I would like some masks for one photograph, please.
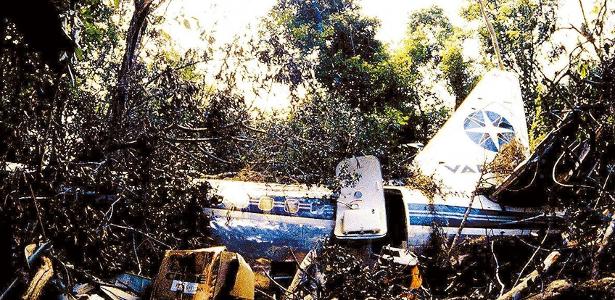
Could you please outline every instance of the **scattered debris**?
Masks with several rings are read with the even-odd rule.
[[[154,282],[149,278],[143,276],[127,273],[123,273],[108,282],[90,275],[85,276],[88,280],[73,285],[69,289],[65,285],[60,271],[54,272],[57,259],[46,254],[49,247],[49,242],[38,246],[34,244],[28,245],[25,250],[28,265],[37,272],[27,278],[23,293],[14,287],[19,286],[20,277],[16,278],[0,297],[3,300],[14,299],[20,295],[23,300],[34,300],[51,298],[65,300],[89,299],[94,300],[129,300],[152,299],[160,300],[183,299],[203,300],[210,299],[254,299],[255,283],[254,273],[244,259],[238,254],[226,251],[224,247],[216,247],[194,250],[172,250],[166,251],[159,273]],[[61,268],[72,268],[72,266],[60,262]]]
[[[141,299],[141,298],[128,292],[112,286],[108,286],[102,285],[101,284],[100,289],[105,295],[113,300],[137,300]]]
[[[31,279],[27,289],[22,299],[27,300],[34,300],[39,299],[45,287],[53,275],[54,272],[51,260],[45,256],[40,256],[40,265],[37,271]],[[28,259],[33,256],[38,249],[35,244],[31,244],[26,247],[25,252]]]
[[[413,299],[422,292],[421,288],[422,278],[418,269],[418,258],[412,253],[393,253],[395,248],[390,247],[380,255],[365,256],[356,254],[370,249],[357,249],[352,246],[330,241],[318,249],[309,252],[301,263],[290,286],[284,293],[285,299],[401,299]]]
[[[554,251],[549,254],[539,269],[535,270],[524,278],[521,282],[506,293],[498,298],[498,300],[509,300],[520,299],[522,296],[541,275],[549,271],[553,265],[557,262],[560,256],[560,252]]]
[[[93,283],[83,283],[75,285],[72,290],[72,294],[65,294],[61,299],[71,300],[74,299],[100,299],[123,300],[136,300],[145,299],[144,294],[137,294],[133,292],[116,287],[110,284],[101,282],[99,283],[91,282]]]
[[[196,300],[219,299],[254,299],[255,276],[250,267],[241,256],[235,253],[226,251],[224,247],[212,247],[212,248],[193,250],[170,250],[166,252],[159,271],[152,288],[152,299],[168,300],[175,299],[192,299]]]
[[[137,294],[144,294],[149,287],[150,287],[152,283],[151,279],[143,276],[127,273],[123,273],[116,277],[114,285],[117,287],[124,288],[128,289]]]
[[[413,253],[406,249],[392,247],[390,246],[384,246],[382,250],[382,254],[380,258],[385,261],[391,261],[397,264],[401,265],[410,266],[414,266],[418,265],[418,257]]]
[[[52,266],[48,258],[43,257],[43,263],[32,278],[28,289],[24,295],[24,299],[38,299],[41,293],[41,291],[49,280],[53,272]],[[27,266],[30,268],[36,264],[44,251],[48,249],[49,245],[48,242],[42,244],[37,247],[33,244],[26,246],[25,251]],[[13,289],[17,286],[20,280],[20,277],[16,277],[9,285],[0,296],[0,300],[5,300],[17,294]]]

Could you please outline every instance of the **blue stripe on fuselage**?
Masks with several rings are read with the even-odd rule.
[[[544,227],[545,219],[535,218],[538,214],[534,213],[494,210],[477,209],[471,208],[464,226],[468,228],[516,228],[531,229]],[[467,207],[460,206],[442,205],[443,204],[434,205],[415,203],[409,203],[408,208],[409,223],[412,225],[430,226],[435,224],[444,227],[456,227],[460,226],[466,213]]]
[[[298,211],[293,214],[285,208],[285,197],[273,197],[275,201],[272,210],[265,212],[258,208],[258,200],[252,200],[247,208],[230,210],[221,205],[204,210],[211,216],[210,222],[213,237],[230,250],[238,252],[249,258],[267,258],[279,261],[292,258],[293,253],[305,253],[312,249],[316,244],[332,234],[335,225],[334,216],[334,206],[321,199],[297,198],[291,198],[299,201]],[[471,208],[464,228],[533,229],[544,226],[545,220],[541,218],[536,218],[536,213],[478,209]],[[413,230],[413,226],[430,226],[434,224],[444,227],[458,227],[463,220],[467,207],[446,205],[434,205],[415,203],[407,203],[409,222],[409,241],[418,239]],[[313,210],[315,202],[318,210]]]
[[[234,207],[234,210],[238,210],[244,212],[285,216],[299,217],[315,219],[332,220],[335,214],[335,206],[330,201],[319,198],[296,197],[276,196],[270,197],[274,200],[272,209],[268,211],[263,211],[259,206],[259,199],[251,198],[248,206],[240,209]],[[288,206],[293,205],[298,206],[296,212],[289,211]],[[222,204],[218,204],[211,208],[229,209]]]

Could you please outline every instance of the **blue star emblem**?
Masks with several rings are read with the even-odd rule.
[[[481,111],[472,112],[464,121],[464,129],[468,137],[475,143],[486,149],[494,152],[498,152],[502,146],[510,142],[515,137],[515,132],[513,127],[508,120],[497,113],[490,111]]]

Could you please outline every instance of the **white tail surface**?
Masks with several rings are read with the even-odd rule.
[[[519,83],[515,74],[498,70],[493,70],[485,74],[483,78],[440,130],[417,156],[413,163],[420,171],[424,175],[433,177],[434,181],[441,184],[442,191],[459,196],[472,196],[480,180],[482,166],[486,163],[492,162],[496,155],[503,146],[514,139],[518,140],[525,149],[529,149],[527,127]]]

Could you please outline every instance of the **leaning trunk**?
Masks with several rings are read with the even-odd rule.
[[[134,0],[135,9],[132,16],[128,30],[126,40],[126,46],[119,71],[115,93],[111,100],[110,115],[110,120],[109,127],[112,132],[111,141],[116,133],[124,127],[125,120],[125,116],[130,96],[131,86],[131,79],[134,72],[134,68],[136,64],[137,54],[142,38],[143,33],[147,24],[147,17],[151,11],[153,0]]]

